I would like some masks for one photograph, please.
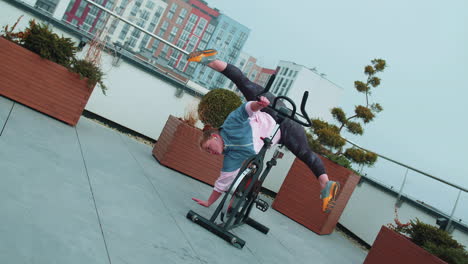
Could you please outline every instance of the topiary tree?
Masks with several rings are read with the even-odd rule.
[[[381,79],[375,75],[386,68],[386,61],[382,59],[373,59],[371,64],[364,67],[364,72],[367,76],[367,82],[355,81],[354,86],[357,91],[365,95],[365,105],[360,105],[356,106],[353,114],[348,116],[341,108],[336,107],[331,110],[331,114],[338,124],[331,124],[319,119],[312,119],[311,133],[308,137],[311,148],[317,153],[327,156],[332,160],[348,168],[351,168],[351,163],[370,166],[374,164],[377,159],[377,154],[353,147],[343,150],[346,144],[346,140],[340,135],[343,129],[352,134],[358,135],[362,135],[364,131],[360,122],[366,124],[370,122],[375,118],[376,114],[383,110],[382,106],[377,103],[370,103],[371,89],[380,85]]]
[[[229,90],[225,89],[214,89],[203,96],[198,106],[198,115],[201,122],[206,125],[210,125],[216,128],[220,127],[229,114],[242,104],[240,97],[233,92]]]

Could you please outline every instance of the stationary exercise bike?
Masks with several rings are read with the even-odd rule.
[[[305,110],[305,106],[308,96],[307,90],[303,96],[301,106],[302,115],[296,113],[296,106],[292,100],[285,96],[277,96],[268,107],[279,115],[280,120],[272,136],[263,139],[264,144],[259,153],[247,159],[243,164],[238,174],[209,220],[191,210],[187,213],[186,217],[240,249],[244,247],[245,241],[230,232],[230,230],[243,224],[248,224],[266,235],[270,229],[249,217],[254,204],[256,208],[264,212],[269,208],[269,204],[258,197],[263,183],[271,168],[277,164],[277,160],[284,154],[276,150],[272,158],[266,164],[266,168],[264,168],[264,160],[266,152],[272,144],[272,140],[275,136],[284,120],[289,119],[306,127],[310,127],[311,123]],[[290,102],[292,109],[287,108],[278,104],[280,99]],[[257,97],[267,93],[273,81],[271,77],[266,88]],[[301,116],[306,122],[299,120],[297,116]],[[216,222],[219,216],[220,222]]]

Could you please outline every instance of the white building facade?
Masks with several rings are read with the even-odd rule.
[[[152,33],[160,21],[162,15],[167,7],[167,3],[161,0],[142,0],[132,1],[122,0],[117,6],[117,12],[123,17]],[[111,19],[113,20],[109,25],[107,42],[116,43],[134,52],[138,52],[145,48],[149,44],[150,36],[131,26],[116,19]]]
[[[282,95],[290,97],[296,104],[300,104],[303,95],[305,91],[309,91],[309,97],[306,108],[310,118],[319,118],[329,122],[333,120],[330,111],[333,107],[339,107],[344,94],[344,89],[335,84],[313,70],[293,62],[285,61],[279,61],[277,68],[277,74],[270,91],[277,96]]]

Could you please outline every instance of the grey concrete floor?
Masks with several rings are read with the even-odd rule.
[[[208,217],[215,208],[204,208],[191,201],[192,197],[207,198],[212,187],[160,165],[151,155],[151,147],[109,128],[83,117],[76,127],[72,127],[0,96],[0,263],[42,263],[46,264],[57,263],[111,263],[115,264],[176,263],[362,263],[367,253],[338,232],[321,237],[272,209],[264,213],[253,209],[252,217],[271,229],[267,236],[248,226],[241,226],[233,231],[247,242],[242,250],[237,249],[184,217],[190,209]]]

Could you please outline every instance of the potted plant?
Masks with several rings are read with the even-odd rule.
[[[196,119],[194,111],[190,111],[183,119],[170,115],[152,151],[154,157],[162,164],[208,184],[213,185],[215,181],[218,177],[222,166],[223,157],[210,154],[202,150],[199,144],[202,134],[202,130],[195,127]],[[231,91],[224,89],[214,89],[203,96],[198,106],[198,117],[203,124],[215,127],[220,127],[226,118],[228,114],[241,105],[241,101],[239,97]]]
[[[365,264],[380,263],[378,264],[393,263],[414,263],[437,264],[445,263],[454,264],[468,264],[468,253],[462,245],[452,238],[449,233],[434,226],[424,223],[418,219],[402,224],[396,216],[394,224],[390,224],[382,227],[367,256],[364,262]]]
[[[319,234],[328,234],[332,232],[353,192],[360,179],[358,173],[352,168],[351,164],[372,166],[378,158],[376,154],[353,147],[343,150],[347,142],[341,135],[343,129],[355,135],[363,135],[363,129],[360,122],[365,124],[373,120],[382,109],[379,103],[370,103],[371,89],[380,85],[380,79],[375,75],[385,69],[387,63],[382,59],[373,59],[371,65],[365,66],[364,72],[367,76],[367,82],[357,81],[353,84],[357,91],[365,95],[365,105],[356,106],[353,114],[348,116],[340,107],[331,108],[331,113],[338,124],[332,124],[319,119],[311,119],[312,127],[307,133],[311,149],[318,154],[325,166],[330,179],[340,183],[341,189],[334,208],[330,214],[323,213],[321,209],[321,201],[319,197],[320,189],[315,176],[303,162],[296,159],[288,173],[273,203],[273,208],[279,211],[315,232]]]
[[[77,48],[70,38],[61,37],[51,31],[47,24],[39,24],[32,20],[24,31],[13,32],[21,17],[12,27],[4,26],[0,38],[0,72],[0,95],[11,99],[73,126],[77,123],[92,92],[96,83],[100,83],[103,93],[107,87],[102,83],[103,73],[96,65],[84,60],[78,60],[75,56]]]

